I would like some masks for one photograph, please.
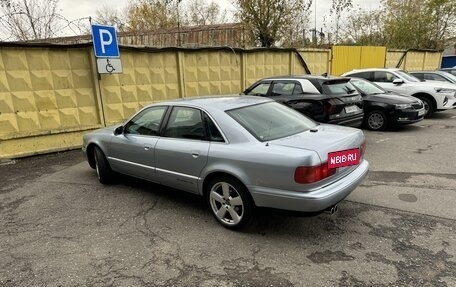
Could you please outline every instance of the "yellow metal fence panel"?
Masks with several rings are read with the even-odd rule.
[[[332,53],[331,74],[335,75],[339,75],[354,69],[366,68],[383,67],[385,66],[386,49],[385,47],[355,46],[334,46],[332,49]]]
[[[386,51],[386,47],[370,46],[361,46],[361,51],[360,68],[383,68],[385,65]]]
[[[332,57],[331,70],[332,68],[331,75],[339,75],[343,73],[351,70],[360,67],[360,63],[361,47],[353,47],[337,46],[332,47]]]
[[[0,53],[0,127],[0,140],[44,134],[55,133],[63,131],[83,129],[89,127],[99,126],[100,122],[95,105],[95,96],[89,61],[89,53],[84,49],[62,49],[58,51],[40,48],[29,49],[13,48],[1,48]]]

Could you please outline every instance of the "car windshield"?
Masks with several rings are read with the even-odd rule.
[[[322,92],[323,94],[332,95],[344,95],[351,94],[357,92],[357,90],[353,87],[351,83],[346,81],[329,81],[322,83]]]
[[[395,72],[397,73],[397,74],[407,81],[412,82],[421,82],[421,80],[410,74],[402,70],[399,70]]]
[[[229,110],[227,113],[229,115],[261,142],[268,141],[285,137],[306,131],[315,127],[318,124],[294,110],[276,102],[268,102],[266,103]]]
[[[351,80],[351,84],[353,85],[363,93],[363,94],[367,95],[382,94],[386,92],[383,90],[378,86],[368,81],[355,79],[353,80]]]
[[[444,77],[448,78],[449,79],[450,79],[456,83],[456,76],[450,73],[445,73]]]

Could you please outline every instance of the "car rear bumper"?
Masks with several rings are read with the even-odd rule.
[[[350,117],[346,116],[342,118],[339,118],[328,120],[328,124],[342,125],[343,126],[355,127],[357,128],[361,126],[363,121],[364,113],[359,113],[355,115]]]
[[[304,212],[318,212],[326,210],[329,207],[341,201],[349,195],[363,180],[367,174],[369,169],[369,163],[365,160],[363,160],[356,169],[346,176],[334,183],[311,192],[302,192],[274,189],[264,187],[252,186],[247,186],[257,206],[293,211]]]

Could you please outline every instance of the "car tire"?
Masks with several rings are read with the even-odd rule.
[[[206,199],[213,215],[220,224],[229,229],[238,229],[240,228],[250,221],[252,216],[254,207],[255,207],[250,195],[244,185],[234,178],[227,176],[220,176],[210,180],[206,193]]]
[[[423,97],[417,97],[423,102],[425,110],[424,118],[428,118],[432,116],[435,111],[435,107],[433,102],[429,98]]]
[[[114,173],[111,168],[104,154],[100,148],[95,146],[94,151],[95,167],[99,181],[100,183],[104,184],[108,184],[112,183],[114,177]]]
[[[387,129],[388,125],[388,119],[386,115],[383,111],[377,110],[368,113],[365,119],[365,125],[368,129],[376,131],[382,131]]]

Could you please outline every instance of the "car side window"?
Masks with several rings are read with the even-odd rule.
[[[257,95],[266,96],[268,91],[271,84],[272,83],[260,83],[247,93],[247,95]]]
[[[354,77],[361,78],[368,80],[373,81],[372,72],[360,72],[358,73],[354,73],[349,75],[350,77]]]
[[[295,83],[293,91],[293,95],[299,94],[303,94],[303,90],[301,84],[297,83]]]
[[[393,82],[397,77],[395,76],[391,73],[383,71],[375,71],[374,74],[374,82]]]
[[[198,109],[186,107],[174,107],[171,113],[167,124],[163,133],[163,137],[168,137],[186,139],[203,140],[206,138],[205,135],[203,121],[201,111]]]
[[[424,77],[425,80],[442,81],[444,81],[445,83],[446,79],[445,78],[439,75],[435,74],[425,74]]]
[[[148,108],[142,111],[133,118],[126,124],[124,129],[124,133],[129,134],[135,134],[153,136],[158,135],[160,125],[164,115],[167,109],[167,106],[161,106],[155,107]]]
[[[208,136],[210,141],[217,142],[224,142],[224,139],[221,133],[215,124],[212,120],[208,115],[204,114],[204,118],[206,125],[207,132],[206,130],[206,132]]]
[[[292,95],[295,87],[295,83],[291,82],[277,82],[273,84],[272,92],[271,94],[272,96],[287,95]]]
[[[426,75],[428,74],[416,73],[412,73],[412,75],[421,80],[425,80],[426,79]]]

